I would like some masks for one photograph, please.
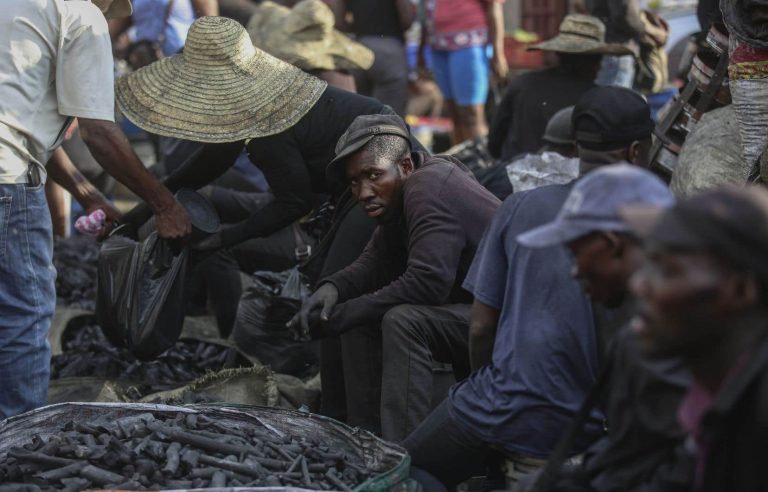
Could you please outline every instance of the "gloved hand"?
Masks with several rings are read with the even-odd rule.
[[[287,323],[287,327],[294,330],[297,334],[297,338],[303,340],[318,338],[322,336],[322,326],[327,323],[338,300],[338,290],[332,283],[324,283],[308,298],[303,301],[301,308],[297,314]]]

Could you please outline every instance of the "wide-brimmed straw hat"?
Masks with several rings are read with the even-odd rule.
[[[374,53],[363,45],[352,40],[333,27],[335,20],[332,10],[321,0],[303,0],[290,9],[270,1],[265,1],[257,7],[248,24],[247,29],[254,45],[283,60],[305,70],[337,70],[368,69],[373,65]]]
[[[619,44],[605,43],[605,27],[602,21],[595,17],[579,14],[570,14],[565,17],[560,26],[558,35],[546,41],[530,46],[528,50],[541,50],[565,53],[580,54],[627,55],[634,53],[627,47]]]
[[[266,136],[282,132],[294,125],[312,108],[327,87],[326,83],[254,47],[245,29],[236,21],[221,17],[203,17],[194,22],[189,31],[183,53],[162,59],[116,80],[116,101],[119,108],[133,123],[147,131],[160,135],[208,143],[221,143]]]
[[[107,19],[116,18],[127,17],[131,15],[133,11],[130,0],[91,0],[103,13]]]

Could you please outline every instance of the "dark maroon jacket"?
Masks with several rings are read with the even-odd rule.
[[[450,156],[429,156],[425,153],[414,152],[416,169],[404,185],[402,216],[396,221],[377,227],[363,254],[350,266],[324,280],[335,285],[339,292],[339,303],[334,309],[328,325],[333,332],[342,332],[357,326],[379,323],[388,310],[400,304],[435,305],[472,302],[471,295],[461,288],[462,284],[487,225],[501,202],[479,184],[471,173],[462,163]]]

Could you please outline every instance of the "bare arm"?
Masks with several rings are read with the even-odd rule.
[[[112,40],[113,45],[119,36],[123,33],[131,26],[132,22],[131,17],[127,17],[123,18],[117,18],[108,20],[108,26],[111,40]]]
[[[500,312],[499,310],[475,300],[472,306],[469,333],[470,366],[473,371],[491,363],[494,344]]]
[[[218,0],[192,0],[192,4],[196,17],[213,16],[219,16],[219,9]]]
[[[394,0],[398,15],[398,19],[402,30],[405,31],[409,29],[413,23],[416,17],[416,9],[411,0]]]
[[[74,165],[62,147],[58,147],[53,153],[47,165],[48,176],[76,199],[88,214],[98,209],[102,209],[105,213],[109,222],[120,220],[121,214],[104,196]]]
[[[127,138],[116,124],[111,121],[82,118],[78,118],[82,137],[94,157],[105,170],[146,202],[156,215],[156,227],[160,236],[166,238],[176,238],[188,235],[191,231],[191,223],[188,215],[166,187],[161,184],[144,166],[129,144]]]
[[[490,41],[493,47],[492,69],[495,75],[501,80],[507,79],[508,71],[508,66],[504,50],[504,24],[502,4],[496,1],[491,1],[488,5],[486,13],[488,22]]]

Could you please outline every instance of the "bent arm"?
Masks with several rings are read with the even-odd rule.
[[[104,197],[88,179],[80,173],[62,147],[58,147],[53,153],[47,164],[47,172],[49,177],[68,192],[87,210],[88,208],[87,204],[91,203],[96,198],[103,199]]]
[[[344,331],[357,326],[378,322],[390,308],[400,304],[415,304],[440,305],[447,302],[453,287],[460,258],[465,243],[463,230],[444,200],[424,192],[407,200],[408,245],[407,262],[404,273],[387,285],[374,292],[351,299],[339,305],[334,309],[332,322],[328,324],[339,331]]]
[[[80,117],[79,122],[82,137],[97,162],[111,175],[126,186],[148,204],[155,213],[162,213],[174,205],[175,199],[169,190],[145,168],[143,164],[133,150],[121,129],[113,122],[104,120],[90,119]]]
[[[472,372],[491,363],[494,344],[500,314],[500,310],[491,306],[486,305],[476,299],[472,306],[469,333],[469,339],[470,365]]]

